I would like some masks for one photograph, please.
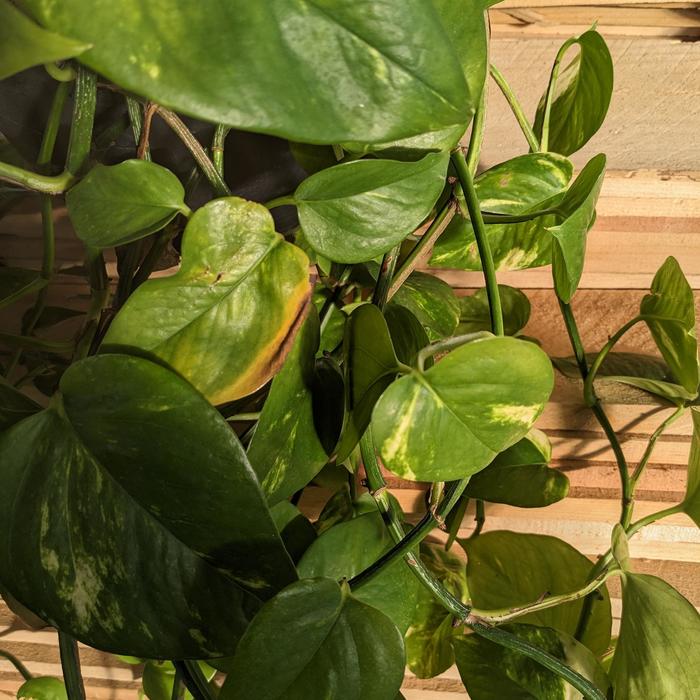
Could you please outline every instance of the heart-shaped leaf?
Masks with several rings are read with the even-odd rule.
[[[456,639],[454,645],[457,667],[471,700],[555,700],[584,700],[582,695],[559,676],[518,652],[501,646],[475,634],[468,634]],[[548,652],[585,677],[606,694],[610,686],[610,680],[592,652],[568,634],[553,629],[524,624],[509,624],[502,628],[519,638]]]
[[[424,327],[430,340],[438,340],[453,335],[459,320],[459,304],[451,287],[443,281],[432,275],[419,272],[413,272],[393,296],[391,301],[410,310]]]
[[[566,51],[570,46],[577,45],[579,50],[576,55],[559,74],[554,90],[549,126],[548,150],[565,155],[570,155],[583,147],[602,125],[608,110],[613,90],[613,65],[609,50],[602,36],[596,30],[590,30],[578,37],[567,41],[562,49]],[[541,140],[546,98],[546,92],[538,106],[534,126],[535,135]]]
[[[551,457],[551,446],[546,436],[538,430],[532,429],[522,440],[498,455],[490,465],[473,476],[467,485],[464,496],[497,503],[503,503],[519,507],[531,508],[544,507],[565,498],[569,490],[569,478],[558,470],[546,466]]]
[[[48,677],[38,677],[32,678],[21,685],[16,694],[17,700],[69,700],[64,683],[58,678]]]
[[[316,309],[312,309],[297,336],[281,371],[274,379],[248,451],[248,457],[261,483],[270,505],[285,499],[310,482],[327,461],[327,456],[314,426],[313,391],[315,376],[315,357],[319,341],[319,321]]]
[[[89,48],[89,43],[75,40],[44,30],[32,21],[9,0],[0,0],[0,80],[33,66],[73,57],[80,54]]]
[[[299,220],[306,239],[317,252],[337,262],[354,263],[370,260],[388,251],[416,229],[430,213],[444,186],[449,153],[430,153],[418,162],[406,162],[375,159],[354,161],[337,165],[319,172],[303,181],[296,190],[294,197],[298,210]]]
[[[8,428],[27,417],[41,410],[41,406],[35,403],[34,401],[11,385],[6,379],[0,377],[0,432]]]
[[[491,337],[468,343],[453,351],[434,366],[423,372],[417,370],[393,383],[384,393],[374,409],[372,424],[379,451],[386,467],[403,478],[425,481],[444,481],[464,478],[485,468],[498,453],[515,443],[526,434],[543,409],[553,387],[553,373],[548,357],[533,343],[506,337]]]
[[[69,214],[77,235],[89,248],[100,249],[132,242],[161,229],[179,213],[189,215],[190,211],[184,202],[184,189],[177,177],[168,169],[147,160],[128,160],[113,166],[97,165],[76,185],[66,193],[66,202]]]
[[[305,579],[288,587],[266,604],[254,620],[239,643],[230,672],[219,696],[220,700],[258,700],[262,698],[286,698],[290,700],[384,700],[395,697],[403,680],[404,668],[404,649],[400,633],[384,614],[361,602],[334,581],[327,579]]]
[[[325,531],[307,550],[298,565],[299,574],[302,578],[323,577],[338,580],[351,578],[372,564],[394,544],[375,505],[373,503],[371,511],[336,525]],[[357,599],[380,610],[395,624],[402,634],[408,629],[421,585],[403,559],[399,558],[366,583],[352,593]]]
[[[319,1],[279,0],[263,3],[236,0],[221,6],[185,7],[175,0],[165,0],[144,10],[140,0],[94,6],[86,13],[83,0],[67,0],[51,7],[37,0],[25,3],[48,29],[69,32],[94,46],[80,60],[122,87],[189,115],[247,130],[272,134],[307,143],[339,143],[345,141],[387,141],[465,123],[465,113],[472,103],[457,55],[432,5],[421,0],[391,0],[380,5],[366,1],[343,5]]]
[[[39,272],[22,268],[8,267],[0,267],[0,309],[8,306],[24,296],[40,290],[48,283],[47,279],[43,278]]]
[[[538,600],[543,594],[554,595],[569,593],[578,590],[587,582],[592,563],[582,554],[565,542],[554,537],[544,535],[524,534],[506,531],[491,531],[471,540],[461,541],[468,555],[467,578],[473,606],[480,609],[516,608]],[[602,653],[609,645],[612,620],[609,595],[604,584],[599,590],[603,597],[594,600],[590,620],[581,641],[596,654]],[[519,617],[522,622],[555,629],[573,635],[577,627],[583,601],[579,600]],[[512,576],[513,571],[527,572],[527,576]]]
[[[397,358],[403,363],[409,366],[413,365],[417,354],[420,350],[429,345],[430,341],[426,331],[415,315],[404,306],[390,303],[384,308],[384,316],[390,333],[391,339]]]
[[[616,700],[636,700],[640,698],[677,698],[681,700],[693,700],[700,685],[700,667],[690,661],[700,639],[700,616],[691,603],[664,581],[654,576],[642,574],[625,573],[622,578],[623,594],[623,608],[620,631],[610,671]]]
[[[485,288],[481,288],[471,295],[459,298],[460,314],[459,323],[456,334],[466,334],[481,331],[491,331],[491,322],[487,292]],[[523,329],[529,320],[531,309],[529,299],[521,290],[505,285],[498,285],[506,335],[516,335]]]
[[[196,211],[185,229],[182,246],[182,265],[173,276],[148,280],[134,292],[115,318],[104,340],[104,346],[144,352],[166,362],[185,377],[213,403],[223,403],[251,393],[268,381],[282,364],[300,324],[309,299],[308,261],[304,253],[275,232],[272,217],[263,206],[235,197],[216,199]]]
[[[650,291],[642,300],[640,306],[640,315],[646,323],[662,356],[670,368],[675,378],[686,391],[696,396],[698,391],[699,375],[697,341],[695,325],[695,309],[693,292],[676,259],[670,256],[659,269],[653,279]]]
[[[520,156],[495,166],[475,178],[475,186],[482,209],[495,214],[522,215],[550,208],[565,190],[571,178],[573,167],[569,160],[555,154],[532,153]],[[515,270],[548,265],[551,261],[551,238],[544,229],[556,221],[551,213],[524,222],[507,224],[495,223],[486,225],[486,229],[496,268],[502,270]],[[473,270],[481,270],[481,263],[474,233],[467,217],[457,214],[435,244],[430,262],[430,266]]]
[[[370,422],[373,408],[386,388],[391,384],[399,371],[399,363],[396,357],[387,325],[383,315],[375,305],[363,304],[352,312],[346,324],[343,348],[346,398],[345,420],[341,439],[336,451],[338,464],[345,460],[358,443]]]
[[[557,225],[546,227],[553,237],[552,256],[552,268],[555,290],[559,298],[566,303],[570,301],[578,286],[583,269],[587,234],[595,219],[595,208],[602,185],[605,172],[606,158],[601,154],[591,159],[586,165],[576,179],[557,208]]]
[[[407,663],[410,670],[419,678],[432,678],[446,671],[454,662],[452,639],[463,634],[461,627],[454,627],[454,618],[437,600],[429,590],[421,586],[418,592],[418,599],[405,640]],[[423,542],[421,546],[420,555],[423,562],[437,580],[453,595],[459,600],[466,602],[468,598],[465,561],[452,551],[446,551],[442,545],[433,545]]]

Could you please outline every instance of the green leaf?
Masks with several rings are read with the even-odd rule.
[[[625,571],[630,569],[630,558],[628,538],[626,533],[620,522],[614,524],[611,540],[611,546],[613,557],[620,568]]]
[[[317,534],[313,524],[305,517],[297,507],[288,501],[281,501],[271,508],[270,512],[276,527],[280,533],[285,546],[295,564],[299,561],[304,553],[316,538]]]
[[[294,158],[301,167],[310,175],[337,164],[338,160],[332,146],[328,145],[318,145],[295,142],[289,142],[289,148]]]
[[[650,291],[642,300],[640,306],[640,315],[645,321],[658,348],[678,383],[689,393],[697,395],[699,379],[697,339],[695,325],[695,309],[693,292],[676,259],[670,256],[659,269],[653,279]]]
[[[340,463],[346,459],[358,443],[370,422],[373,408],[386,388],[391,384],[399,371],[399,364],[394,351],[387,324],[381,311],[373,304],[362,304],[351,313],[346,325],[343,349],[346,397],[345,401],[346,409],[342,436],[336,452],[336,461]]]
[[[454,653],[452,647],[453,637],[463,635],[463,628],[453,626],[454,618],[437,600],[429,590],[420,585],[417,602],[405,640],[407,663],[409,668],[418,678],[432,678],[446,671],[454,662]],[[443,586],[459,600],[466,602],[468,598],[465,561],[454,553],[446,551],[443,546],[430,544],[423,542],[421,546],[421,558],[428,569]]]
[[[27,396],[15,388],[5,379],[0,377],[0,432],[8,428],[27,417],[41,410],[40,406]]]
[[[576,591],[586,584],[592,563],[582,554],[562,540],[546,535],[523,534],[506,531],[491,531],[471,540],[461,541],[468,554],[467,578],[473,606],[482,610],[520,607],[537,600],[543,595],[558,595]],[[612,620],[609,595],[605,586],[598,589],[603,596],[594,600],[589,624],[581,641],[596,654],[601,654],[609,645]],[[573,635],[576,630],[583,601],[578,600],[520,617],[521,622],[555,629]],[[514,572],[527,572],[527,575],[513,575]]]
[[[597,31],[591,30],[566,42],[565,46],[579,45],[575,58],[559,73],[554,92],[550,118],[548,150],[565,155],[570,155],[583,147],[602,125],[608,110],[613,90],[613,65],[609,50],[602,36]],[[534,124],[535,135],[541,140],[546,96],[546,92],[539,102]]]
[[[396,355],[399,361],[409,366],[414,364],[417,353],[430,343],[427,333],[415,315],[407,308],[394,303],[389,303],[384,310],[384,315]]]
[[[572,176],[573,166],[569,160],[556,154],[533,153],[520,156],[490,168],[475,179],[475,186],[482,209],[494,214],[522,215],[551,208],[565,190]],[[496,268],[500,270],[517,270],[546,265],[551,262],[551,236],[544,230],[556,220],[550,213],[521,223],[507,224],[487,224],[486,229]],[[430,266],[474,270],[481,270],[481,262],[472,226],[466,215],[457,214],[436,242],[430,262]]]
[[[148,700],[172,700],[173,687],[175,678],[175,668],[171,661],[158,661],[150,660],[145,663],[142,678],[142,686],[144,694]],[[183,698],[189,700],[192,698],[191,694],[185,691]]]
[[[223,403],[250,394],[269,380],[277,371],[291,346],[296,330],[300,326],[309,298],[308,262],[304,253],[275,232],[271,215],[263,206],[234,197],[213,200],[196,211],[185,229],[182,246],[182,264],[177,273],[169,277],[148,280],[133,293],[113,321],[103,343],[103,348],[144,353],[164,361],[186,378],[214,404]]]
[[[337,165],[319,172],[303,181],[294,194],[301,226],[307,241],[318,252],[336,262],[355,263],[370,260],[388,251],[416,229],[430,213],[444,186],[449,156],[448,152],[429,154],[416,163],[374,159],[354,161]]]
[[[35,677],[23,683],[18,690],[16,696],[18,700],[24,699],[29,700],[68,700],[66,689],[63,681],[52,677]]]
[[[416,371],[395,381],[384,393],[374,409],[372,422],[375,438],[385,466],[403,478],[424,481],[445,481],[464,478],[485,468],[496,455],[522,438],[542,411],[553,387],[553,374],[548,357],[533,343],[506,337],[488,337],[459,347],[425,372]]]
[[[374,503],[371,511],[357,516],[346,522],[342,522],[323,532],[305,553],[298,565],[299,576],[303,578],[322,577],[338,580],[351,578],[372,564],[394,544]],[[409,626],[421,584],[404,561],[400,557],[352,593],[357,599],[382,611],[397,627],[403,635]]]
[[[385,700],[396,695],[402,682],[404,673],[404,650],[400,633],[386,616],[377,610],[361,602],[334,581],[327,579],[305,579],[288,587],[266,604],[251,624],[238,646],[231,671],[219,695],[220,700],[259,700],[264,697],[291,700]]]
[[[471,700],[583,700],[583,696],[559,676],[518,652],[501,646],[475,634],[467,634],[455,640],[454,646],[458,669]],[[594,683],[605,695],[611,683],[592,652],[568,634],[552,629],[524,624],[512,624],[501,627],[519,638],[545,650]]]
[[[487,293],[485,288],[480,288],[472,295],[459,298],[460,314],[456,335],[473,333],[480,331],[491,331],[491,323]],[[498,285],[504,321],[506,335],[516,335],[525,327],[530,317],[531,307],[528,297],[521,290],[505,285]]]
[[[563,200],[558,206],[557,225],[547,227],[547,231],[553,235],[552,254],[552,268],[555,290],[559,298],[566,303],[570,301],[579,283],[583,269],[587,234],[595,219],[595,208],[602,185],[605,172],[606,157],[601,154],[591,159],[583,169],[567,192]]]
[[[693,424],[693,434],[688,465],[688,471],[686,493],[683,503],[683,509],[693,520],[698,527],[700,527],[700,409],[692,406],[691,413]]]
[[[312,309],[299,332],[280,372],[274,379],[248,451],[248,457],[261,483],[270,505],[285,499],[310,482],[327,461],[327,455],[318,437],[314,423],[313,400],[313,389],[315,378],[315,357],[319,341],[319,323],[316,311]]]
[[[491,464],[483,470],[472,476],[466,488],[464,496],[496,503],[503,503],[519,507],[530,508],[545,507],[566,497],[569,490],[569,478],[558,470],[546,466],[551,457],[551,446],[546,436],[538,430],[532,429],[523,439],[497,456]]]
[[[700,667],[691,661],[700,639],[700,616],[691,603],[664,581],[652,575],[626,573],[622,578],[623,594],[623,609],[619,636],[610,671],[615,693],[615,700],[636,700],[640,698],[671,698],[679,700],[694,700],[700,685]]]
[[[153,658],[205,658],[229,654],[263,599],[297,577],[268,511],[255,476],[236,437],[215,409],[183,379],[157,364],[135,357],[102,354],[74,364],[64,375],[51,407],[17,424],[0,436],[0,528],[9,535],[0,542],[0,578],[14,596],[45,620],[98,649]]]
[[[33,66],[73,57],[80,54],[89,48],[89,43],[78,41],[42,29],[8,0],[0,0],[0,80]]]
[[[430,340],[437,340],[453,335],[459,320],[459,304],[451,287],[446,283],[432,275],[414,271],[392,297],[392,302],[408,309],[418,319],[425,329]]]
[[[40,290],[48,284],[48,280],[42,277],[39,272],[22,268],[8,267],[4,266],[0,268],[0,309],[8,306],[24,296]]]
[[[79,238],[91,249],[100,249],[125,244],[142,238],[163,228],[179,213],[189,215],[190,211],[184,202],[184,189],[177,177],[168,169],[147,160],[127,160],[119,164],[111,166],[97,165],[76,185],[67,192],[66,200],[69,216]]]
[[[164,0],[144,11],[140,0],[92,6],[86,11],[84,0],[65,0],[55,7],[36,0],[27,1],[40,22],[57,31],[69,31],[95,47],[80,60],[118,85],[188,115],[250,131],[273,134],[299,142],[331,144],[354,140],[372,142],[388,141],[465,123],[472,103],[458,57],[432,5],[421,0],[390,0],[379,5],[366,1],[342,5],[324,0],[274,0],[265,4],[238,0],[217,7],[184,7],[175,0]]]

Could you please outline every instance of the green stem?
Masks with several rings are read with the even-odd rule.
[[[245,421],[256,421],[260,419],[261,412],[250,412],[246,413],[241,413],[232,415],[227,417],[226,419],[228,422]]]
[[[539,150],[543,152],[547,152],[549,144],[550,119],[554,93],[562,59],[567,50],[576,42],[576,38],[571,38],[562,45],[557,53],[552,68],[545,98],[545,107],[543,117],[541,137]]]
[[[217,124],[211,146],[212,159],[215,167],[223,179],[224,176],[224,155],[225,141],[231,127],[223,124]]]
[[[372,303],[377,306],[381,310],[383,310],[387,302],[396,266],[402,245],[398,244],[383,256],[377,281],[372,299]]]
[[[176,134],[188,149],[192,155],[210,184],[216,195],[220,197],[231,195],[231,191],[214,164],[209,158],[201,144],[194,136],[181,119],[173,112],[161,106],[157,106],[156,112]]]
[[[490,247],[487,234],[481,214],[479,202],[472,178],[462,152],[459,148],[452,152],[451,158],[459,179],[466,201],[482,265],[487,293],[492,329],[495,335],[504,335],[503,317],[493,258]]]
[[[425,347],[416,354],[416,365],[419,371],[423,372],[426,360],[437,354],[448,351],[477,340],[493,336],[489,331],[478,331],[471,333],[447,338],[433,343]]]
[[[448,199],[439,211],[427,229],[394,274],[387,298],[390,300],[410,275],[430,252],[435,242],[444,231],[454,215],[455,211],[452,201]]]
[[[468,539],[473,539],[479,536],[484,527],[485,521],[485,508],[484,501],[477,498],[475,506],[475,517],[474,519],[476,523],[475,529],[473,530]]]
[[[195,699],[193,700],[214,700],[214,696],[211,691],[209,684],[196,661],[188,660],[182,661],[173,661],[176,671],[180,672],[183,681],[186,687]]]
[[[497,69],[495,65],[490,64],[490,74],[500,89],[507,101],[525,137],[532,152],[540,151],[540,145],[518,99],[514,93],[501,72]]]
[[[157,234],[150,248],[146,254],[139,268],[134,276],[131,286],[132,292],[150,277],[173,235],[172,231],[169,226]]]
[[[478,167],[480,155],[484,135],[486,112],[486,100],[488,89],[487,83],[484,83],[479,102],[474,115],[466,159],[468,169],[472,176],[475,177]]]
[[[550,214],[558,213],[560,211],[556,208],[550,208],[517,215],[508,215],[482,211],[482,217],[485,224],[510,224],[526,222]]]
[[[15,656],[9,652],[4,650],[0,649],[0,657],[5,659],[11,663],[24,679],[26,681],[30,680],[34,677],[24,664]]]
[[[634,471],[630,479],[630,487],[633,495],[637,484],[642,475],[653,453],[656,443],[665,430],[686,412],[686,406],[680,406],[659,425],[650,438],[646,449],[640,461]]]
[[[76,71],[68,64],[58,66],[59,64],[52,62],[44,64],[45,71],[55,80],[59,82],[66,83],[75,80],[76,76]]]
[[[90,306],[86,314],[76,347],[73,360],[76,361],[89,355],[93,341],[97,332],[102,311],[107,302],[109,294],[109,279],[107,275],[104,259],[101,251],[94,255],[94,251],[87,261],[91,293],[91,299]]]
[[[77,176],[86,166],[90,153],[96,104],[97,85],[96,74],[79,64],[75,83],[74,104],[67,158],[65,170],[73,176]]]
[[[140,102],[130,95],[126,95],[127,108],[135,144],[137,150],[141,140],[143,125],[143,119],[142,106]],[[151,160],[150,148],[147,143],[143,153],[143,159],[149,161]]]
[[[171,696],[171,700],[181,700],[182,692],[182,675],[179,668],[176,667],[173,682],[173,686]]]
[[[68,700],[85,700],[85,692],[81,675],[79,653],[76,640],[63,632],[58,631],[59,647],[64,680]]]
[[[596,376],[607,356],[624,334],[643,319],[637,316],[622,326],[607,342],[600,351],[592,363],[584,382],[584,400],[588,406],[592,406],[597,400],[594,389],[594,381]]]
[[[264,203],[264,206],[269,209],[271,209],[282,206],[291,205],[295,205],[296,201],[293,194],[277,197]]]
[[[646,526],[661,519],[680,513],[684,512],[684,506],[683,502],[667,508],[653,513],[646,516],[631,524],[627,529],[627,535],[630,537],[637,533],[641,529]]]
[[[57,195],[66,191],[73,183],[75,178],[70,173],[66,172],[54,176],[42,175],[4,162],[0,162],[0,180],[4,180],[26,189],[51,195]]]

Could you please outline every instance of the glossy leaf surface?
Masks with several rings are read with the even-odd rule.
[[[531,534],[522,534],[506,531],[492,531],[462,542],[468,555],[467,578],[473,605],[481,609],[496,609],[518,607],[538,600],[544,592],[555,595],[573,592],[584,586],[591,569],[591,563],[585,556],[563,541],[551,536]],[[594,601],[590,620],[582,640],[594,653],[601,654],[609,645],[612,620],[609,595],[604,585],[599,590],[604,597]],[[519,620],[526,623],[552,628],[573,635],[577,627],[582,601],[578,600],[523,616]],[[528,571],[527,576],[511,574]]]
[[[403,363],[410,366],[414,363],[418,352],[430,343],[426,330],[415,315],[407,308],[394,303],[389,303],[384,310],[384,316],[390,333],[391,339],[397,358]]]
[[[571,178],[573,168],[569,160],[559,155],[538,153],[520,156],[490,168],[475,179],[475,186],[482,210],[497,214],[520,215],[548,208],[565,190]],[[551,237],[544,229],[556,222],[551,214],[520,223],[504,224],[487,224],[486,229],[496,268],[500,270],[515,270],[548,265],[551,261]],[[481,270],[481,263],[473,230],[468,219],[458,213],[453,219],[436,243],[430,262],[431,266],[473,270]]]
[[[8,306],[27,294],[38,291],[47,284],[47,280],[43,279],[38,271],[21,268],[9,267],[3,267],[0,267],[0,309]]]
[[[453,623],[454,619],[427,589],[421,585],[418,592],[418,598],[405,639],[407,662],[409,668],[418,678],[432,678],[446,671],[454,662],[454,654],[452,644],[454,638],[463,634],[461,627],[455,627]],[[460,601],[466,602],[468,598],[465,561],[453,551],[446,551],[442,545],[435,545],[422,542],[420,555],[423,562],[436,579],[440,581],[445,588]]]
[[[380,514],[373,505],[372,510],[334,526],[323,533],[307,550],[298,565],[299,574],[302,578],[323,577],[338,580],[351,578],[372,564],[394,544],[386,528]],[[421,585],[404,561],[401,557],[365,584],[353,591],[353,595],[359,600],[380,610],[395,624],[402,634],[408,629]]]
[[[551,110],[548,149],[569,156],[585,145],[601,126],[607,113],[613,91],[613,65],[609,50],[602,36],[596,30],[589,30],[573,41],[579,49],[575,56],[560,72],[556,83]],[[534,126],[536,137],[541,139],[545,105],[545,96],[543,96],[537,110]]]
[[[579,284],[584,264],[587,234],[595,219],[595,207],[603,182],[605,171],[606,158],[602,154],[596,156],[588,162],[569,189],[562,201],[558,206],[557,225],[546,228],[553,237],[552,254],[552,268],[555,290],[559,298],[566,303],[570,301]]]
[[[386,467],[403,478],[426,481],[443,481],[464,478],[485,468],[498,453],[512,445],[525,435],[541,412],[553,387],[553,374],[548,357],[535,344],[507,337],[492,337],[468,343],[453,351],[425,372],[416,371],[395,381],[384,393],[374,409],[372,423],[378,449]]]
[[[430,212],[443,189],[449,157],[448,153],[433,153],[416,162],[408,162],[374,159],[343,163],[319,172],[303,181],[294,194],[300,223],[306,239],[315,250],[330,259],[338,262],[353,263],[370,260],[389,250],[417,228]]]
[[[232,668],[219,696],[220,700],[259,700],[263,698],[284,698],[288,700],[385,700],[397,694],[404,675],[404,649],[400,633],[385,615],[353,597],[349,592],[330,579],[305,579],[288,587],[265,605],[246,632],[237,649]]]
[[[387,141],[463,123],[469,95],[459,60],[432,5],[418,0],[393,0],[379,4],[369,0],[343,5],[327,1],[275,0],[263,4],[237,0],[223,6],[185,7],[174,0],[159,0],[144,12],[140,0],[92,5],[87,13],[83,0],[66,0],[55,6],[32,0],[28,4],[41,23],[56,31],[71,31],[77,38],[95,45],[80,60],[122,87],[191,116],[252,131],[268,133],[307,143],[337,143],[349,140]]]
[[[0,0],[0,80],[33,66],[74,57],[89,48],[89,43],[68,38],[59,34],[44,30],[29,18],[8,0]]]
[[[285,546],[295,564],[297,564],[305,552],[316,538],[317,534],[313,524],[307,519],[295,505],[288,501],[281,501],[271,508],[271,514],[275,524],[280,533]]]
[[[459,305],[452,289],[448,284],[434,276],[420,272],[413,272],[395,294],[392,298],[392,302],[405,307],[418,319],[425,329],[430,340],[436,340],[453,335],[459,320]]]
[[[303,317],[310,291],[306,256],[299,248],[287,243],[274,230],[272,217],[262,205],[231,197],[215,200],[198,209],[188,223],[183,238],[181,268],[173,276],[148,280],[132,294],[115,318],[104,340],[103,347],[148,354],[166,362],[186,378],[213,403],[223,403],[251,393],[271,378],[280,367]]]
[[[669,257],[657,272],[652,282],[650,293],[643,298],[640,307],[640,314],[645,321],[663,357],[676,379],[687,392],[697,395],[699,377],[697,339],[695,324],[695,309],[693,292],[678,263],[675,258]]]
[[[66,199],[69,214],[77,235],[89,248],[98,249],[129,243],[161,229],[179,213],[189,214],[189,209],[184,202],[184,189],[177,177],[168,169],[147,160],[128,160],[113,166],[97,165],[76,185],[67,192]]]
[[[346,394],[346,415],[341,439],[337,451],[337,462],[344,461],[359,441],[371,420],[372,410],[382,394],[392,382],[399,371],[399,364],[395,354],[387,324],[380,310],[372,304],[363,304],[352,312],[346,324],[343,350]]]
[[[284,500],[311,481],[328,460],[314,424],[313,391],[315,377],[315,357],[319,342],[319,321],[315,309],[311,309],[286,359],[282,369],[274,379],[248,451],[248,456],[270,504]]]
[[[481,288],[471,295],[459,298],[460,316],[456,335],[472,333],[480,331],[491,331],[491,323],[487,293],[485,288]],[[498,285],[499,295],[501,303],[504,321],[505,335],[516,335],[524,328],[530,318],[531,306],[528,298],[521,290],[505,285]]]
[[[471,477],[465,491],[464,496],[496,503],[503,503],[519,507],[533,508],[544,507],[565,498],[569,490],[569,478],[563,473],[547,466],[551,456],[551,446],[546,436],[538,430],[532,429],[523,439],[497,456],[489,466]]]
[[[583,696],[561,678],[536,662],[513,650],[508,649],[475,634],[462,635],[455,642],[454,647],[459,672],[472,700],[555,700],[583,700]],[[510,624],[502,627],[519,638],[545,650],[591,681],[605,694],[610,684],[604,671],[591,651],[567,634],[553,629],[524,624]]]
[[[652,575],[626,573],[623,577],[623,608],[620,632],[610,672],[617,700],[636,700],[640,698],[691,700],[696,697],[700,681],[700,667],[691,661],[700,637],[700,617],[692,604],[666,582]]]
[[[35,677],[23,683],[17,691],[17,700],[68,700],[66,689],[64,683],[57,678],[45,676],[46,677]]]

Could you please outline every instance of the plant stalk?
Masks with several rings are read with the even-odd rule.
[[[0,658],[4,658],[12,664],[20,675],[24,678],[25,681],[31,680],[33,676],[26,666],[14,655],[7,651],[0,649]]]
[[[214,696],[206,679],[196,661],[188,660],[182,661],[173,661],[176,671],[179,672],[183,682],[188,691],[192,694],[194,700],[215,700]]]
[[[545,107],[543,115],[542,130],[539,150],[543,152],[548,152],[549,140],[550,121],[554,92],[559,73],[561,62],[567,50],[576,42],[576,38],[571,38],[562,45],[557,53],[552,68],[545,98]]]
[[[485,126],[488,88],[488,84],[485,81],[482,91],[473,119],[472,126],[466,159],[468,169],[472,176],[475,176],[478,168],[481,149],[483,141]]]
[[[96,103],[97,85],[96,74],[79,64],[75,84],[75,89],[72,122],[65,170],[73,176],[77,176],[84,170],[90,154]]]
[[[383,310],[388,300],[395,269],[402,245],[398,244],[384,255],[380,268],[380,270],[372,299],[372,303],[377,306],[380,310]]]
[[[80,667],[80,661],[77,643],[72,637],[63,632],[58,631],[59,646],[62,669],[68,700],[85,700],[86,697]]]
[[[224,176],[224,156],[225,140],[232,127],[222,124],[217,124],[214,135],[211,147],[212,159],[215,167],[223,179]]]

